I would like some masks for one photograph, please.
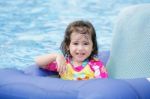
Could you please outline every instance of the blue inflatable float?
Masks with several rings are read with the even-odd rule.
[[[34,65],[32,65],[23,71],[14,69],[0,69],[0,99],[150,99],[150,83],[147,79],[143,78],[131,79],[95,79],[83,81],[73,81],[63,80],[52,76],[57,75],[57,73],[55,72],[51,72],[38,68],[38,66]],[[104,51],[99,56],[105,64],[105,61],[106,63],[109,55],[109,51]]]
[[[0,70],[0,98],[3,99],[150,99],[150,83],[147,79],[143,78],[133,79],[103,79],[105,80],[99,79],[84,81],[70,81],[62,80],[58,78],[51,78],[47,76],[44,77],[42,73],[40,76],[40,71],[38,75],[39,76],[26,74],[22,71],[15,70],[11,69],[8,69],[4,70]]]
[[[55,72],[49,72],[39,68],[35,65],[31,66],[24,70],[8,69],[0,69],[0,99],[150,99],[150,80],[148,79],[150,76],[150,27],[149,29],[150,23],[150,4],[145,4],[143,5],[139,5],[127,8],[122,13],[118,19],[119,19],[118,23],[116,24],[115,33],[113,44],[112,48],[110,52],[110,58],[109,55],[109,51],[105,51],[100,53],[99,58],[105,63],[108,70],[109,75],[110,79],[95,79],[79,81],[75,81],[63,80],[52,76],[58,74]],[[109,56],[109,60],[107,64],[107,62]]]

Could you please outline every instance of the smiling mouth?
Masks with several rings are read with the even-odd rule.
[[[84,56],[86,54],[84,53],[76,53],[76,55],[80,56]]]

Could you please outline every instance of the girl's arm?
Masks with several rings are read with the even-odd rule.
[[[49,64],[55,61],[56,61],[57,65],[57,72],[58,70],[60,74],[66,71],[66,62],[65,58],[63,54],[55,53],[51,53],[53,54],[48,54],[39,56],[35,58],[35,61],[38,66],[45,69],[48,65]]]
[[[42,68],[46,68],[47,65],[52,62],[56,60],[57,54],[58,53],[52,53],[54,54],[49,54],[38,56],[35,58],[35,61],[38,66]]]

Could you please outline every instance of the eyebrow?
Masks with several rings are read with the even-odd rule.
[[[72,43],[76,43],[80,42],[80,40],[71,40]],[[89,43],[91,41],[87,40],[83,40],[85,41],[82,41],[82,43]]]

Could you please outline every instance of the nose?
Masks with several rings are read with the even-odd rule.
[[[82,45],[78,45],[78,50],[81,51],[84,49]]]

